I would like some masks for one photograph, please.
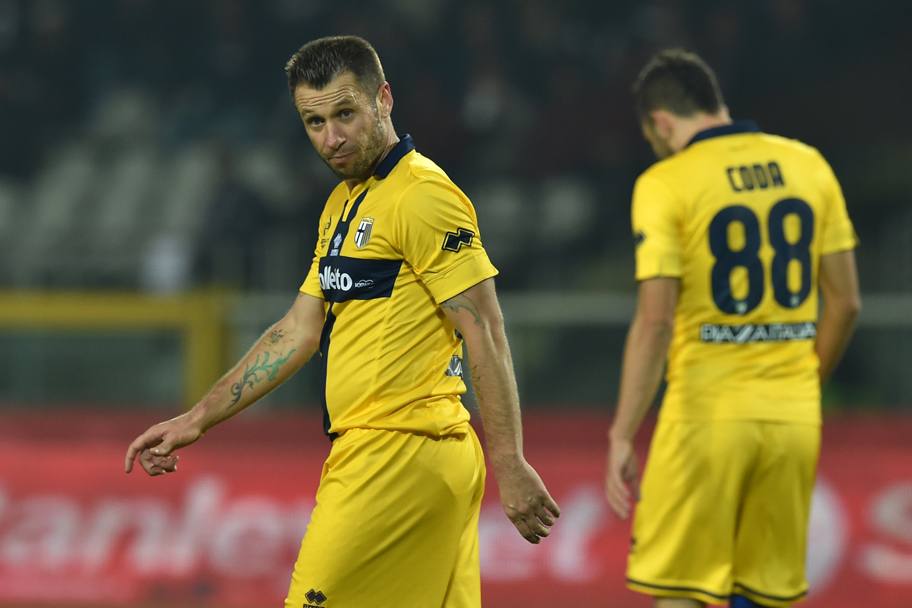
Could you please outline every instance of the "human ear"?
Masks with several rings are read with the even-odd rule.
[[[390,86],[388,82],[384,82],[379,88],[377,96],[377,106],[379,110],[381,118],[386,119],[391,115],[393,104],[393,99]]]
[[[652,127],[655,133],[663,140],[667,140],[671,137],[674,126],[671,114],[665,110],[654,110],[649,113],[649,116],[652,122]]]

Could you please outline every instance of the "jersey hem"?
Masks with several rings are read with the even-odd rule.
[[[431,429],[407,428],[403,426],[389,426],[366,424],[357,425],[333,432],[338,437],[343,437],[348,431],[370,431],[402,433],[433,438],[438,438],[456,436],[467,434],[471,426],[470,418],[461,421],[457,421],[447,426],[443,429],[436,431]]]
[[[788,424],[798,424],[812,426],[822,426],[822,417],[810,418],[792,418],[756,415],[752,415],[706,416],[681,415],[673,414],[663,415],[660,409],[658,420],[664,420],[670,422],[704,423],[717,422],[762,422]]]

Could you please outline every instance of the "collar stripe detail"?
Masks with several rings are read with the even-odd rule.
[[[374,176],[380,179],[385,179],[403,157],[415,148],[412,138],[409,134],[405,134],[400,140],[377,166],[374,171]]]
[[[697,142],[721,136],[755,132],[759,132],[760,130],[757,124],[751,120],[740,120],[727,125],[724,125],[703,130],[695,134],[685,147],[688,147]]]

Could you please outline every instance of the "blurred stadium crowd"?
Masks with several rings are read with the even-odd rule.
[[[700,52],[716,69],[734,117],[756,119],[765,130],[805,140],[823,150],[842,181],[862,243],[858,259],[865,292],[909,292],[912,287],[912,208],[906,202],[912,187],[912,128],[905,118],[908,61],[912,53],[900,2],[833,3],[805,0],[746,2],[659,0],[644,2],[401,0],[336,3],[307,0],[92,0],[0,0],[0,286],[9,289],[133,289],[168,294],[210,285],[260,292],[292,293],[306,272],[315,238],[315,217],[335,180],[313,152],[290,103],[282,69],[288,56],[306,40],[331,33],[355,33],[370,39],[380,54],[395,96],[394,123],[458,182],[476,203],[485,242],[501,271],[501,290],[632,291],[632,243],[629,233],[629,196],[635,176],[654,160],[639,131],[630,102],[629,86],[644,60],[658,48],[680,44]]]
[[[209,282],[259,289],[290,289],[300,280],[313,240],[313,221],[333,179],[309,148],[287,96],[282,67],[293,49],[312,37],[337,32],[362,33],[378,48],[395,94],[397,129],[413,133],[420,147],[446,169],[476,201],[490,248],[504,271],[501,283],[512,288],[629,288],[628,196],[634,176],[652,160],[640,137],[629,102],[629,84],[646,57],[661,45],[684,45],[699,50],[715,66],[735,116],[756,118],[766,130],[808,140],[828,154],[842,179],[864,242],[863,260],[891,258],[893,264],[862,264],[866,288],[889,289],[912,284],[912,210],[903,205],[909,178],[891,148],[908,158],[910,127],[901,118],[904,104],[897,78],[912,53],[908,37],[883,35],[893,27],[888,6],[863,12],[853,5],[786,0],[754,3],[658,1],[613,3],[516,1],[388,0],[353,4],[295,0],[121,1],[3,0],[0,4],[0,120],[5,142],[0,157],[0,193],[6,254],[0,263],[0,282],[10,286],[113,286],[173,289]],[[904,247],[902,257],[881,251]]]

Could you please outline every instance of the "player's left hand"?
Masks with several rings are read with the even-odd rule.
[[[560,515],[560,508],[550,495],[537,472],[523,459],[521,458],[496,471],[502,505],[506,514],[523,537],[530,543],[537,544],[550,534],[550,529]]]
[[[609,448],[605,485],[606,497],[613,511],[622,519],[627,519],[630,514],[630,508],[631,498],[638,499],[639,490],[638,485],[638,463],[632,441],[624,439],[612,439]]]

